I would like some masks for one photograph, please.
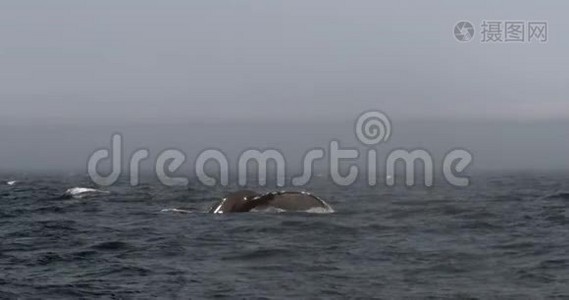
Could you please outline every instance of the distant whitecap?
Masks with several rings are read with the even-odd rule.
[[[168,212],[181,213],[185,213],[185,214],[189,213],[193,213],[193,211],[189,210],[173,208],[165,208],[167,209],[162,209],[161,212]]]
[[[76,198],[76,199],[85,197],[85,196],[97,194],[108,194],[111,192],[90,188],[79,187],[76,187],[65,190],[64,197],[69,198]]]

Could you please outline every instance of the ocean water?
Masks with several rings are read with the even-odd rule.
[[[151,180],[133,188],[124,182],[105,189],[105,193],[80,194],[73,197],[61,197],[67,189],[77,187],[94,187],[85,176],[65,175],[3,175],[0,187],[0,299],[65,299],[88,298],[122,299],[171,298],[258,298],[279,299],[312,298],[337,299],[354,298],[403,299],[443,298],[492,299],[569,299],[569,173],[486,173],[473,176],[471,187],[461,188],[437,185],[431,188],[379,187],[372,188],[359,185],[341,188],[323,179],[305,188],[330,203],[337,212],[330,214],[251,213],[216,215],[203,213],[209,206],[233,188],[183,187],[165,187]]]

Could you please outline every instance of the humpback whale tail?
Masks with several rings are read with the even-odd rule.
[[[274,210],[286,212],[300,212],[323,213],[330,213],[334,212],[331,206],[321,199],[307,192],[294,192],[288,191],[274,192],[263,194],[258,194],[252,191],[244,190],[230,194],[211,208],[209,212],[219,214],[235,212],[264,211],[262,210]]]

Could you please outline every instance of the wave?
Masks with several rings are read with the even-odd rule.
[[[63,195],[62,198],[67,199],[71,198],[78,199],[99,194],[109,194],[110,192],[108,191],[100,190],[92,188],[79,187],[75,187],[73,188],[67,189]]]
[[[554,199],[569,200],[569,192],[565,192],[567,191],[563,192],[559,192],[544,196],[542,199]]]
[[[321,214],[328,214],[336,212],[329,206],[327,207],[317,207],[311,208],[305,211],[306,213]]]
[[[168,212],[181,213],[186,214],[193,213],[196,211],[184,209],[172,208],[164,208],[166,209],[162,209],[161,212]]]
[[[252,209],[250,212],[263,213],[299,213],[320,214],[328,214],[336,212],[330,207],[329,206],[325,207],[314,207],[304,210],[296,210],[292,211],[280,208],[269,206],[264,206],[266,207],[261,207]]]

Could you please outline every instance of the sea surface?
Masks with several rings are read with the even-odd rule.
[[[207,187],[194,184],[182,187],[168,187],[150,179],[134,188],[123,182],[94,193],[79,193],[63,196],[68,189],[77,187],[96,188],[87,177],[80,175],[59,175],[3,174],[0,183],[0,299],[143,299],[162,298],[197,299],[201,298],[254,299],[343,299],[347,298],[408,299],[569,299],[569,173],[549,172],[518,172],[514,173],[481,173],[473,176],[469,187],[457,188],[435,182],[435,187],[405,188],[400,181],[396,187],[337,186],[323,178],[300,190],[308,190],[326,200],[337,212],[330,214],[283,213],[250,213],[215,215],[203,213],[210,205],[235,188]]]

